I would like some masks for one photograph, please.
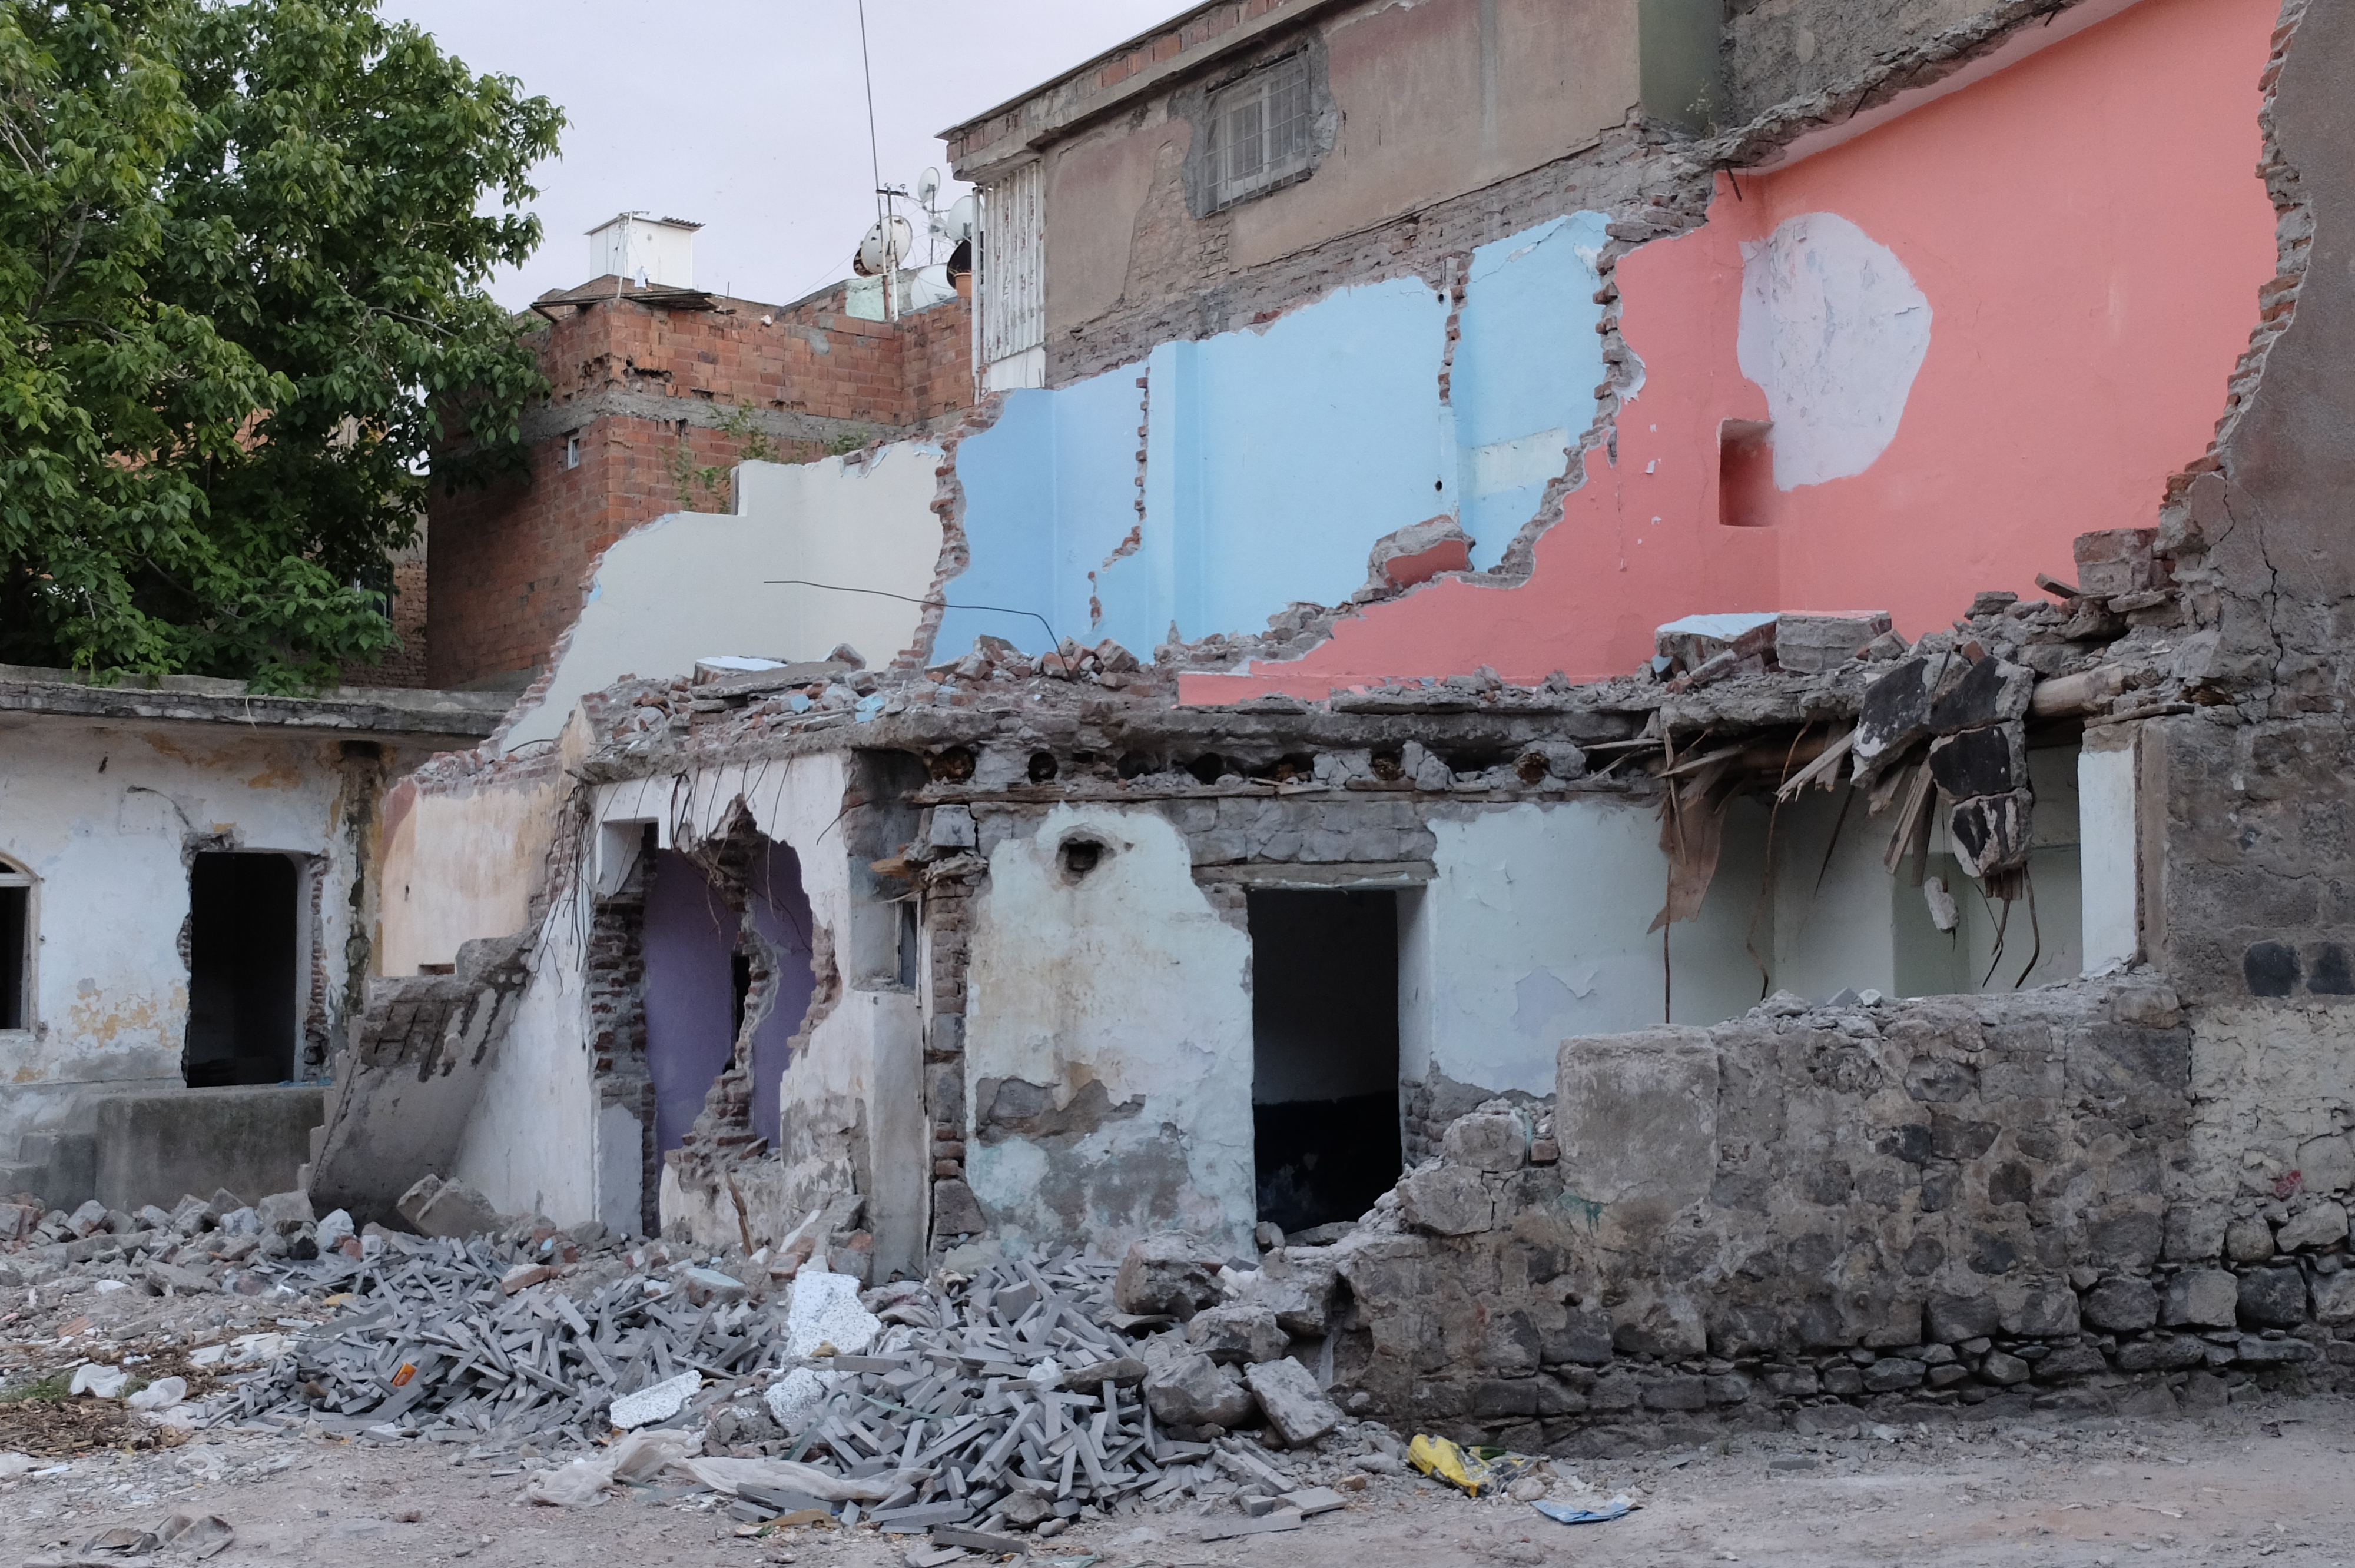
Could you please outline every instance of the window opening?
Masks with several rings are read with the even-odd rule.
[[[657,1153],[678,1148],[703,1108],[709,1088],[731,1061],[744,1000],[737,988],[741,918],[694,861],[675,851],[662,850],[655,855],[643,920],[644,993],[647,1068],[655,1091]]]
[[[190,873],[189,1010],[185,1040],[184,1079],[192,1087],[288,1082],[294,1075],[299,982],[298,867],[287,854],[215,851],[196,855]]]
[[[578,468],[580,461],[579,440],[577,436],[568,436],[565,445],[562,467],[567,470]]]
[[[1390,890],[1331,892],[1269,890],[1249,895],[1248,918],[1252,945],[1254,1068],[1252,1092],[1258,1214],[1291,1232],[1360,1217],[1401,1175],[1397,895]]]
[[[30,991],[32,940],[31,877],[6,861],[0,861],[0,1031],[29,1030],[32,1012]]]
[[[1221,206],[1251,195],[1307,166],[1310,137],[1310,98],[1306,55],[1296,53],[1254,72],[1213,97],[1211,124],[1219,202]]]

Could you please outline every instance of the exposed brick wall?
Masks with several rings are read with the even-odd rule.
[[[428,516],[437,578],[428,604],[424,683],[442,686],[517,683],[539,667],[581,606],[585,580],[598,555],[632,526],[677,510],[728,511],[728,484],[681,483],[679,469],[732,466],[747,443],[717,427],[742,408],[784,461],[804,461],[948,418],[972,403],[969,309],[955,301],[889,323],[843,316],[839,287],[784,309],[728,299],[712,311],[655,309],[625,298],[578,307],[526,334],[552,388],[551,400],[525,416],[529,471],[486,487],[436,485]],[[578,465],[565,467],[567,441],[578,442]]]

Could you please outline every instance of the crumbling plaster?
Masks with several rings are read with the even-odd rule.
[[[1252,1171],[1252,1039],[1248,937],[1221,917],[1194,882],[1185,840],[1156,813],[1059,805],[1026,833],[1008,833],[989,853],[989,877],[975,902],[964,1027],[968,1180],[995,1235],[1016,1254],[1077,1245],[1114,1255],[1141,1234],[1179,1229],[1236,1252],[1247,1248],[1257,1214]],[[1068,844],[1097,845],[1092,864],[1079,872]]]
[[[568,851],[569,874],[538,932],[532,975],[466,1128],[454,1174],[480,1188],[502,1212],[542,1212],[566,1224],[593,1217],[618,1230],[638,1232],[645,1192],[637,1174],[642,1126],[634,1115],[597,1101],[581,950],[598,887],[616,885],[595,858],[615,843],[635,845],[635,824],[655,823],[661,844],[687,847],[721,838],[744,816],[761,834],[797,853],[821,961],[849,948],[857,927],[874,919],[898,924],[897,909],[870,903],[858,892],[840,823],[858,807],[845,755],[826,753],[774,762],[649,777],[596,789],[584,813],[587,833]],[[852,1188],[865,1195],[879,1269],[911,1266],[923,1253],[928,1213],[921,1024],[913,992],[846,970],[843,996],[810,1030],[783,1074],[777,1125],[755,1129],[774,1152],[732,1170],[732,1191],[709,1191],[678,1181],[666,1164],[661,1224],[680,1226],[700,1245],[782,1236],[809,1210]]]

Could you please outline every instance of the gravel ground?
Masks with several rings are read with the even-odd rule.
[[[1605,1494],[1625,1490],[1643,1506],[1620,1521],[1565,1528],[1508,1500],[1467,1500],[1419,1482],[1380,1478],[1344,1509],[1289,1532],[1204,1543],[1196,1537],[1209,1519],[1184,1513],[1084,1521],[1032,1552],[1038,1563],[1128,1564],[1282,1564],[1291,1568],[1352,1568],[1465,1562],[1649,1567],[1721,1562],[1799,1565],[2155,1564],[2355,1563],[2355,1497],[2347,1485],[2355,1441],[2355,1404],[2317,1397],[2254,1401],[2176,1420],[2024,1420],[1867,1431],[1855,1438],[1741,1436],[1711,1447],[1576,1464],[1575,1474]],[[273,1560],[346,1565],[466,1563],[470,1568],[578,1563],[585,1546],[612,1561],[652,1564],[898,1564],[912,1538],[807,1527],[749,1537],[705,1495],[638,1490],[587,1510],[539,1508],[520,1500],[529,1454],[468,1460],[458,1448],[210,1430],[165,1450],[86,1454],[63,1473],[0,1483],[0,1563],[70,1562],[91,1536],[118,1524],[150,1529],[175,1511],[220,1514],[238,1532],[215,1565]]]

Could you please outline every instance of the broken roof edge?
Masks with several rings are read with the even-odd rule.
[[[1018,144],[1008,151],[968,164],[955,149],[956,141],[989,122],[1118,64],[1124,58],[1147,49],[1156,39],[1173,33],[1182,37],[1187,27],[1220,10],[1243,10],[1234,0],[1207,0],[937,133],[950,147],[948,157],[956,178],[971,180],[970,169],[991,169],[1152,91],[1295,24],[1305,22],[1352,0],[1276,0],[1273,7],[1209,37],[1160,60],[1146,59],[1124,78],[1107,83],[1063,113],[1047,117],[1028,133],[1011,126],[1007,134],[1018,138]],[[995,147],[1007,139],[1003,135],[986,145]]]
[[[201,676],[124,676],[113,684],[101,684],[82,671],[0,664],[0,713],[79,717],[270,726],[299,729],[326,729],[472,741],[489,736],[514,700],[514,694],[412,688],[335,687],[311,697],[255,693],[244,682]]]
[[[1783,165],[1830,149],[1979,81],[2126,11],[2142,0],[2006,0],[1976,17],[1943,29],[1913,49],[1881,58],[1869,69],[1817,93],[1780,102],[1742,125],[1692,143],[1689,154],[1705,168],[1737,169]]]

